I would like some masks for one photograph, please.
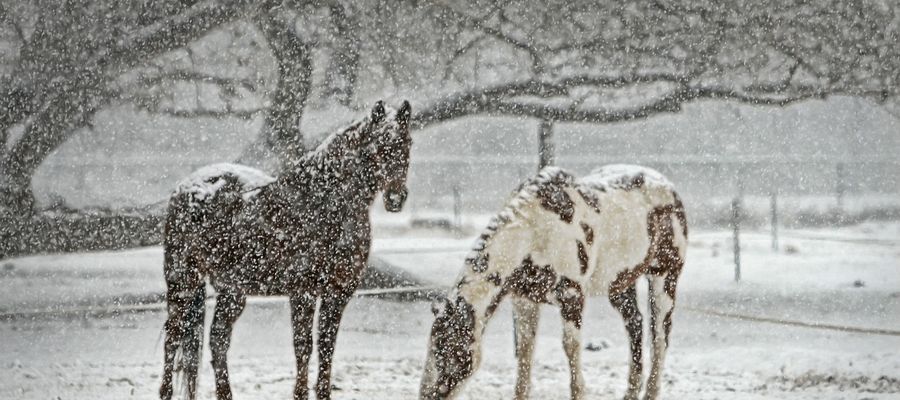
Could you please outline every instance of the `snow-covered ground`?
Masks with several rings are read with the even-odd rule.
[[[780,251],[773,252],[768,234],[752,231],[742,236],[743,281],[734,283],[730,233],[722,231],[692,232],[687,266],[680,284],[664,387],[665,399],[900,399],[900,336],[851,332],[750,321],[712,315],[705,311],[859,328],[900,331],[900,223],[871,223],[847,228],[781,231]],[[0,344],[0,399],[90,399],[155,398],[162,367],[161,330],[164,314],[159,311],[91,316],[21,314],[37,310],[105,306],[157,299],[163,288],[159,248],[117,252],[38,256],[0,261]],[[337,347],[334,380],[338,399],[410,399],[416,396],[432,316],[428,303],[356,298],[347,309]],[[252,302],[236,327],[230,358],[232,382],[237,399],[290,398],[294,370],[286,303],[282,301]],[[605,299],[589,301],[583,342],[597,345],[601,350],[583,352],[589,398],[621,398],[626,384],[627,344],[621,320]],[[376,255],[427,281],[446,286],[454,280],[475,232],[460,239],[419,231],[375,239]],[[503,306],[487,330],[484,363],[464,392],[465,399],[510,399],[515,375],[509,305]],[[555,308],[544,307],[538,342],[533,399],[563,399],[568,398],[567,368],[561,346],[561,329]],[[211,371],[205,361],[200,384],[202,398],[214,398]]]

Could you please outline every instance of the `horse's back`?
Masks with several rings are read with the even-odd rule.
[[[580,179],[582,183],[589,185],[592,189],[604,191],[619,191],[623,193],[635,191],[647,195],[647,201],[654,206],[674,202],[675,185],[658,171],[645,166],[625,164],[610,164],[595,169],[588,175]]]
[[[224,246],[234,232],[237,213],[244,211],[250,199],[254,196],[265,186],[274,181],[272,177],[259,170],[238,164],[221,163],[202,167],[178,182],[170,197],[166,213],[163,242],[167,260],[167,264],[175,259],[187,257],[187,253],[192,253],[199,259],[214,248]]]
[[[258,169],[238,164],[228,163],[220,163],[205,166],[195,171],[177,183],[171,197],[185,196],[197,205],[201,204],[215,198],[221,189],[230,183],[237,186],[242,194],[250,194],[254,191],[273,182],[275,178]]]

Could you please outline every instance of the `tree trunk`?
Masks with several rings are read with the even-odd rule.
[[[292,23],[284,20],[277,11],[262,12],[257,18],[257,25],[264,35],[277,62],[278,78],[277,86],[270,95],[270,104],[261,135],[262,143],[277,156],[279,164],[276,169],[280,169],[303,156],[305,149],[300,123],[304,108],[310,92],[312,68],[309,46],[299,37]]]
[[[87,124],[96,111],[112,99],[115,94],[108,90],[106,80],[134,65],[138,65],[158,55],[178,48],[218,27],[239,17],[240,11],[255,3],[250,0],[234,0],[206,7],[193,7],[195,0],[167,0],[165,6],[154,18],[158,26],[121,41],[90,36],[91,30],[85,30],[82,18],[87,9],[54,3],[39,15],[30,40],[22,46],[14,75],[17,82],[0,85],[0,89],[9,89],[0,100],[0,169],[0,207],[16,217],[33,213],[34,198],[31,192],[31,177],[41,163],[78,128]],[[23,136],[7,151],[7,139],[10,128],[25,123]],[[68,12],[67,17],[57,17],[63,12]]]
[[[358,73],[360,56],[358,48],[360,41],[355,28],[358,25],[353,16],[347,13],[347,9],[338,1],[334,1],[329,7],[331,18],[331,32],[334,37],[334,45],[331,56],[329,69],[326,73],[326,95],[336,100],[340,104],[346,107],[352,107]]]
[[[90,71],[82,71],[78,79],[73,79],[54,88],[52,95],[44,97],[50,100],[45,107],[33,116],[31,121],[25,128],[23,136],[4,155],[0,165],[0,191],[3,195],[0,206],[8,208],[17,215],[33,213],[34,200],[31,190],[31,177],[43,161],[62,143],[69,137],[70,132],[86,124],[96,111],[103,96],[102,86],[104,81],[99,73]]]
[[[96,112],[115,98],[116,93],[108,88],[108,80],[163,53],[179,48],[224,24],[241,17],[241,11],[260,4],[251,0],[232,0],[194,7],[196,0],[166,0],[166,4],[148,19],[140,22],[150,26],[127,38],[91,37],[92,31],[82,30],[83,18],[70,13],[60,20],[57,16],[70,5],[61,5],[62,9],[42,10],[30,39],[20,50],[18,65],[12,79],[0,83],[0,137],[0,257],[39,251],[71,251],[88,249],[117,248],[158,242],[158,224],[154,216],[100,216],[76,213],[65,215],[36,213],[31,181],[34,172],[49,155],[79,128],[87,125]],[[13,144],[9,143],[9,130],[23,125],[23,135]]]

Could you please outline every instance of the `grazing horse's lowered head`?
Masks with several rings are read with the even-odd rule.
[[[434,305],[432,310],[435,316],[429,340],[429,350],[426,362],[424,375],[421,383],[420,394],[421,398],[427,400],[448,399],[454,397],[466,379],[470,377],[477,367],[479,354],[478,349],[476,325],[476,315],[473,306],[460,296],[452,299],[446,299]]]

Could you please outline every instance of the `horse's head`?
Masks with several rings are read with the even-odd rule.
[[[373,153],[376,163],[375,178],[379,190],[383,190],[383,200],[386,210],[390,212],[397,212],[401,211],[408,193],[406,183],[409,167],[409,159],[412,142],[410,132],[410,126],[411,108],[408,102],[404,101],[399,109],[394,112],[388,112],[380,100],[374,106],[369,118],[371,139],[374,146]]]
[[[445,300],[437,304],[433,309],[435,317],[431,332],[424,374],[421,382],[420,399],[449,399],[455,396],[464,383],[472,374],[478,363],[478,347],[476,333],[476,321],[474,308],[460,296],[453,300]]]

